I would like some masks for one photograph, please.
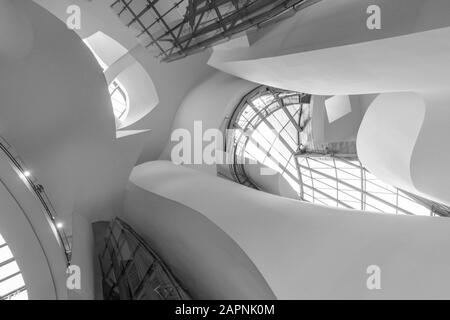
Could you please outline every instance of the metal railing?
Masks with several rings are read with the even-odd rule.
[[[2,137],[0,137],[0,148],[9,159],[12,166],[14,168],[18,171],[22,179],[28,186],[31,191],[36,195],[49,219],[50,222],[57,235],[58,239],[57,239],[62,247],[66,258],[67,265],[70,265],[71,257],[71,243],[63,228],[57,226],[57,214],[42,184],[38,182],[35,176],[31,174],[27,167],[13,147]]]
[[[102,276],[103,300],[190,300],[190,297],[184,289],[180,286],[175,278],[159,257],[150,247],[130,226],[120,219],[116,218],[110,224],[106,232],[104,247],[100,249],[99,259]]]

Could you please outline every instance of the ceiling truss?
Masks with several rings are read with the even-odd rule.
[[[152,50],[155,56],[165,62],[171,62],[199,52],[217,44],[225,42],[238,35],[252,28],[261,28],[267,25],[292,16],[296,12],[316,3],[322,0],[169,0],[113,0],[111,7],[126,25],[136,30],[136,35],[143,45]]]

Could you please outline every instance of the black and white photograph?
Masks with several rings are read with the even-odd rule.
[[[147,317],[158,319],[294,319],[285,312],[290,308],[301,309],[301,302],[450,300],[450,0],[0,0],[0,301],[0,308],[21,303],[39,306],[39,301],[74,301],[69,308],[82,309],[76,305],[90,300],[93,307],[104,302],[113,308],[123,301],[140,300],[134,305],[160,312]]]

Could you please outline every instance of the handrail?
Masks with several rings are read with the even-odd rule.
[[[71,244],[66,234],[62,228],[58,228],[56,220],[57,214],[48,196],[45,191],[43,185],[39,184],[35,176],[31,175],[27,169],[27,167],[14,149],[4,138],[0,136],[0,148],[9,158],[12,166],[19,171],[22,176],[22,180],[27,182],[30,188],[34,192],[48,216],[63,248],[66,259],[67,265],[70,265],[71,257]]]

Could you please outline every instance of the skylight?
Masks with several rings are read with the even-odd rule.
[[[317,204],[343,208],[395,214],[424,215],[434,215],[433,206],[426,205],[416,197],[408,194],[380,180],[363,167],[356,156],[356,152],[352,154],[341,155],[325,150],[310,150],[314,146],[311,135],[311,121],[312,115],[311,96],[294,92],[290,92],[263,86],[253,91],[246,96],[236,110],[230,122],[230,129],[234,129],[231,143],[233,156],[240,163],[246,163],[245,159],[251,159],[265,165],[281,174],[298,194],[299,199]]]
[[[26,288],[25,283],[17,263],[9,247],[1,235],[0,236],[0,300],[28,300],[28,294]]]

